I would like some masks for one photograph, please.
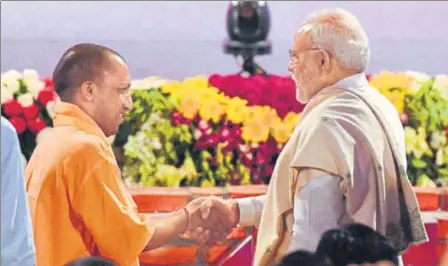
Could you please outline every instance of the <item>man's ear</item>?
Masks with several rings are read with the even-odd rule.
[[[83,83],[82,83],[80,87],[80,91],[82,98],[89,102],[92,102],[95,98],[97,93],[97,89],[96,85],[92,82],[91,81],[87,81]]]
[[[328,72],[330,68],[332,62],[331,62],[329,54],[325,50],[321,50],[320,54],[319,55],[320,64],[324,72]]]

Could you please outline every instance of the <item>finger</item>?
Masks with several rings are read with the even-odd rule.
[[[198,239],[200,243],[204,244],[208,242],[210,239],[210,232],[209,230],[205,230]]]
[[[213,202],[209,199],[205,201],[200,205],[201,218],[204,219],[204,220],[209,218],[211,211],[212,206],[213,208]]]

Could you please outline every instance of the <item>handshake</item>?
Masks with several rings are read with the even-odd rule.
[[[218,241],[224,240],[227,236],[238,223],[239,219],[239,208],[237,202],[234,200],[225,200],[215,197],[201,197],[189,202],[184,208],[187,218],[184,235],[201,243],[206,244],[212,244]]]

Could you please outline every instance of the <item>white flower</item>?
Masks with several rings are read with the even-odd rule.
[[[46,106],[46,109],[50,117],[53,117],[56,111],[57,106],[60,101],[57,97],[56,101],[49,101]]]
[[[22,78],[22,74],[19,71],[15,70],[9,70],[9,71],[2,73],[1,78],[2,82],[7,79],[15,79],[17,80]]]
[[[17,101],[21,104],[22,107],[27,107],[31,106],[34,102],[34,99],[32,95],[33,94],[27,93],[20,95],[17,97]]]
[[[434,85],[433,83],[433,88],[440,90],[441,95],[444,99],[448,100],[448,75],[437,75],[435,78]]]
[[[45,88],[45,84],[43,81],[36,79],[38,80],[32,80],[26,81],[28,91],[32,94],[35,99],[37,99],[40,91],[41,91]]]
[[[158,113],[152,113],[149,119],[150,120],[154,122],[157,122],[161,120],[160,114]]]
[[[427,81],[432,77],[424,73],[415,71],[406,71],[405,74],[406,75],[413,78],[417,81],[421,83],[427,82]]]
[[[195,129],[194,133],[193,135],[195,140],[197,140],[202,136],[202,132],[198,129]]]
[[[154,150],[160,150],[162,147],[162,145],[158,139],[152,139],[151,142],[151,146],[152,146]]]
[[[20,89],[20,83],[19,79],[17,79],[11,76],[6,76],[8,77],[2,77],[2,85],[4,85],[12,94],[17,93]]]
[[[24,69],[22,76],[23,80],[27,82],[28,81],[39,80],[39,76],[36,70],[32,69]]]
[[[432,132],[431,137],[430,146],[435,150],[439,149],[439,148],[445,144],[447,140],[445,135],[444,132],[438,132],[434,131],[436,132]]]
[[[422,84],[423,84],[429,80],[432,77],[424,73],[413,71],[406,71],[405,74],[406,75],[413,78],[413,80],[411,83],[410,87],[410,91],[411,93],[415,93],[421,88]]]
[[[154,76],[153,76],[140,80],[136,80],[132,81],[131,88],[133,90],[142,90],[155,88],[159,88],[163,86],[167,81],[168,80],[159,79],[161,78]]]
[[[2,84],[1,87],[1,104],[3,104],[13,99],[14,97],[13,93],[8,89]]]
[[[435,162],[437,166],[439,166],[443,165],[444,161],[444,157],[443,150],[441,149],[439,149],[436,154],[436,160]]]

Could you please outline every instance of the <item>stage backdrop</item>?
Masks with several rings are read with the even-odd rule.
[[[66,48],[78,42],[92,42],[107,45],[117,50],[128,59],[134,78],[157,74],[169,78],[181,79],[188,76],[217,72],[223,74],[235,72],[238,68],[233,58],[221,52],[221,42],[227,35],[225,27],[225,15],[228,1],[190,2],[43,2],[1,2],[1,70],[34,68],[44,75],[50,74],[58,58]],[[369,72],[377,73],[385,68],[394,71],[415,70],[433,74],[448,73],[448,36],[446,29],[448,22],[448,2],[343,2],[339,1],[325,2],[296,1],[292,2],[269,2],[272,15],[272,26],[270,36],[274,44],[274,51],[272,55],[258,58],[259,63],[270,72],[280,74],[287,74],[286,66],[288,57],[287,49],[289,48],[294,32],[307,14],[317,9],[333,7],[341,7],[354,13],[365,27],[371,41],[372,57]]]

